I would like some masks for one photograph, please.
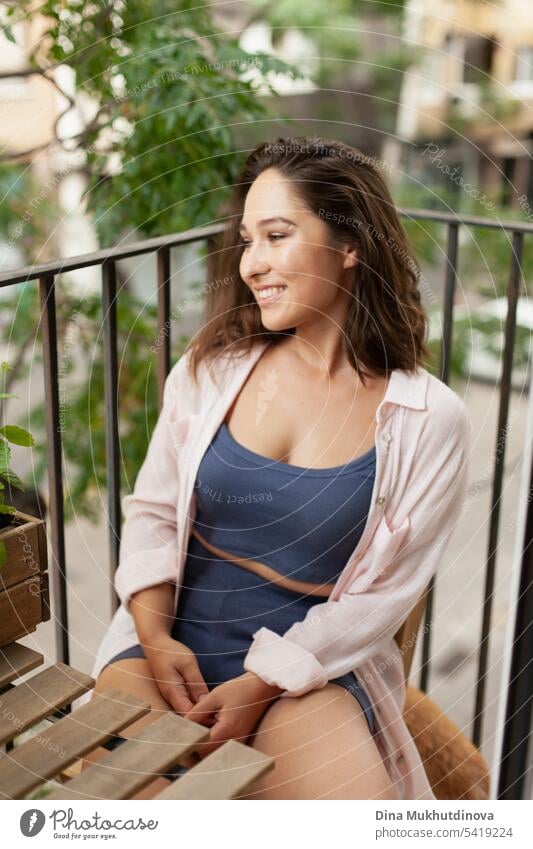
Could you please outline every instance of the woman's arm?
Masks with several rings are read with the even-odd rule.
[[[161,638],[169,638],[175,614],[174,605],[174,596],[175,586],[173,582],[168,581],[137,592],[132,595],[130,601],[130,611],[133,617],[140,644],[145,648],[150,649],[154,642]]]
[[[145,459],[138,473],[133,492],[122,498],[122,510],[124,517],[121,537],[119,564],[114,577],[115,589],[123,605],[130,611],[130,601],[133,594],[163,583],[177,580],[180,555],[177,545],[177,515],[179,496],[179,429],[175,420],[175,408],[177,395],[183,398],[186,392],[186,355],[183,355],[171,371],[165,381],[163,405],[149,444]]]
[[[184,644],[172,638],[171,631],[175,613],[174,606],[174,583],[169,581],[135,592],[130,599],[130,608],[135,624],[140,643],[143,648],[155,681],[163,697],[174,710],[183,716],[203,696],[208,694],[208,688],[200,670],[195,654]]]

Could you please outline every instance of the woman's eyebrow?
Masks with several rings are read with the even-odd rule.
[[[257,226],[260,227],[275,223],[283,223],[293,225],[294,222],[282,216],[278,216],[265,219],[258,222]],[[242,221],[239,227],[239,231],[247,230],[246,226]]]

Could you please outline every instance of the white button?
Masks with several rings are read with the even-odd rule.
[[[388,443],[390,443],[392,439],[390,432],[387,432],[383,434],[383,439]]]

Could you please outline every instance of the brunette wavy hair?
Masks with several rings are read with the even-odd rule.
[[[367,376],[386,376],[394,369],[413,370],[431,355],[427,347],[428,319],[422,306],[418,285],[421,272],[411,252],[407,237],[388,188],[374,161],[357,149],[337,141],[313,137],[287,137],[258,145],[247,158],[234,186],[225,215],[229,223],[216,243],[206,286],[204,318],[201,328],[189,342],[191,372],[196,380],[198,366],[204,359],[208,362],[217,355],[248,353],[258,339],[276,344],[295,330],[271,331],[262,325],[260,309],[252,293],[240,276],[239,267],[243,249],[239,230],[247,194],[253,182],[265,169],[274,168],[291,182],[293,190],[312,212],[324,221],[334,247],[347,242],[357,247],[358,265],[353,269],[352,300],[346,316],[343,335],[347,357],[363,382]]]

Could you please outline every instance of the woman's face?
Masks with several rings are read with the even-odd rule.
[[[309,210],[293,192],[291,183],[274,168],[269,168],[261,173],[252,184],[247,194],[241,224],[241,236],[244,247],[240,265],[240,276],[250,288],[261,310],[261,319],[265,327],[273,331],[285,330],[308,322],[337,321],[341,326],[350,300],[349,285],[351,270],[357,262],[355,249],[347,245],[337,248],[332,248],[326,222]],[[268,292],[267,287],[275,287],[275,291]],[[261,288],[267,293],[263,300]]]

